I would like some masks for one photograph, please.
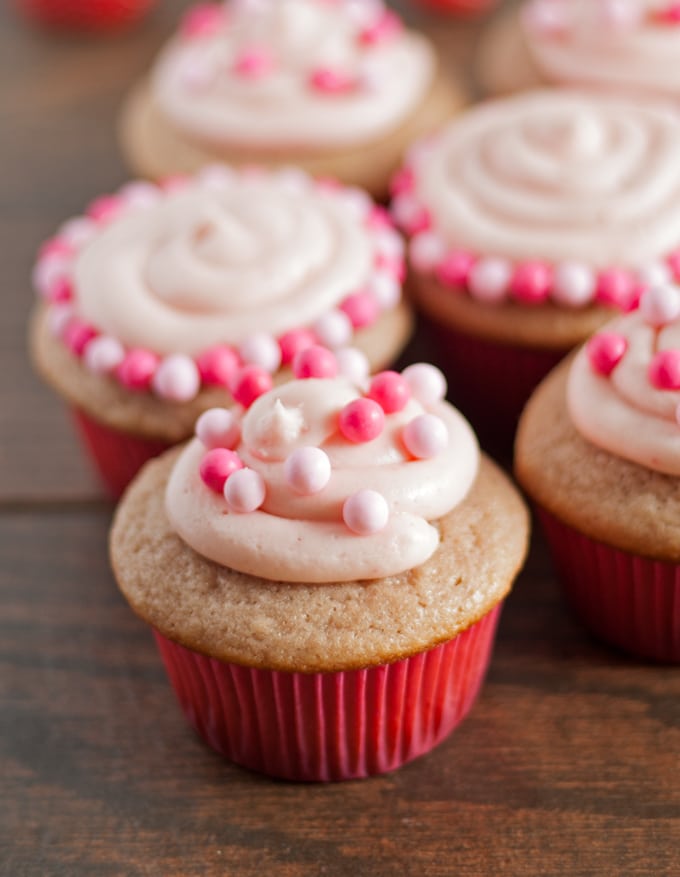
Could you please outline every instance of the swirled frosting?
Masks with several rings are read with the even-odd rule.
[[[416,380],[413,393],[401,397],[399,411],[385,401],[384,423],[379,435],[347,438],[343,417],[349,406],[369,402],[378,377],[365,398],[356,385],[343,378],[292,381],[260,397],[242,416],[236,429],[229,429],[231,453],[243,468],[228,476],[223,489],[208,477],[201,464],[206,458],[206,446],[198,437],[189,443],[175,465],[166,490],[166,511],[177,534],[201,555],[236,570],[277,581],[304,582],[350,581],[388,576],[415,567],[432,555],[439,542],[438,529],[429,522],[446,514],[465,497],[476,475],[479,460],[476,441],[466,421],[438,395],[419,393]],[[331,464],[321,482],[301,493],[291,473],[290,461],[298,451],[311,448]],[[235,511],[230,486],[244,472],[257,482],[260,492],[251,511]],[[413,443],[414,426],[425,425],[438,440]],[[372,516],[373,505],[361,506],[367,494],[379,509],[377,524]],[[367,512],[370,521],[361,524],[361,512]],[[386,374],[401,387],[399,376]]]
[[[568,407],[571,418],[578,431],[592,443],[613,454],[653,470],[680,477],[680,289],[658,288],[644,294],[639,310],[613,321],[580,351],[571,366],[567,394]]]
[[[666,255],[680,243],[680,121],[667,109],[613,98],[567,92],[539,91],[484,105],[465,114],[442,132],[429,148],[422,150],[414,163],[414,198],[430,212],[432,226],[447,244],[515,260],[540,259],[554,263],[572,261],[596,267],[644,265]]]
[[[680,75],[677,69],[677,58],[680,51],[680,30],[678,26],[677,5],[665,0],[533,0],[525,5],[521,19],[525,42],[532,58],[542,73],[551,80],[566,84],[588,84],[624,92],[677,98],[680,94]]]
[[[293,168],[270,173],[252,169],[239,172],[217,165],[192,178],[175,179],[160,187],[138,182],[93,203],[88,216],[67,223],[42,250],[33,280],[54,313],[55,332],[94,370],[118,374],[126,351],[133,353],[132,373],[142,373],[161,395],[181,382],[180,396],[197,391],[197,368],[204,372],[203,352],[218,349],[223,361],[227,354],[271,372],[293,357],[287,339],[304,329],[305,341],[335,348],[351,344],[354,331],[375,321],[382,312],[396,306],[400,297],[401,243],[384,215],[362,191],[315,181]],[[128,369],[123,366],[123,382],[130,387]],[[158,382],[154,380],[156,364],[162,369]],[[146,383],[137,381],[133,389],[143,389]],[[166,368],[163,361],[175,357]]]
[[[152,73],[153,95],[160,109],[178,128],[205,142],[247,147],[312,149],[353,145],[376,139],[399,126],[419,104],[431,84],[435,66],[434,54],[425,38],[402,29],[396,16],[377,0],[236,0],[223,6],[221,16],[212,26],[186,29],[163,51]]]

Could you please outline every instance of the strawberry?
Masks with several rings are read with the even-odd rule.
[[[27,17],[37,22],[54,28],[79,31],[102,32],[121,29],[132,24],[139,19],[155,4],[156,0],[14,0],[16,7]]]

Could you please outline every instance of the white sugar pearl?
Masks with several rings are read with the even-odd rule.
[[[53,337],[60,338],[73,318],[75,314],[73,305],[69,303],[50,305],[47,314],[47,325],[50,333]]]
[[[243,468],[232,473],[225,484],[224,494],[230,509],[238,513],[248,513],[256,511],[263,504],[266,494],[266,486],[264,480],[260,474],[251,468]]]
[[[382,228],[373,235],[373,241],[376,248],[380,254],[389,259],[402,259],[405,251],[405,245],[402,239],[397,232],[389,228]]]
[[[672,273],[669,266],[661,262],[655,262],[640,268],[637,273],[639,279],[647,286],[654,287],[669,284],[672,280]]]
[[[152,380],[152,386],[155,393],[162,398],[176,402],[185,402],[195,398],[199,391],[201,383],[200,373],[194,361],[188,356],[181,354],[173,354],[162,360],[155,373]]]
[[[313,326],[313,330],[320,344],[331,349],[336,349],[347,345],[353,335],[353,326],[351,321],[347,314],[337,308],[324,314]]]
[[[158,202],[161,196],[160,188],[152,184],[142,181],[137,181],[127,184],[120,189],[118,194],[127,207],[134,209],[146,209],[152,206]]]
[[[419,271],[428,272],[434,269],[443,259],[446,254],[447,247],[445,243],[439,236],[432,232],[428,231],[424,231],[415,235],[410,242],[409,250],[410,260],[414,268]]]
[[[526,7],[524,14],[526,22],[530,28],[544,34],[556,34],[561,33],[568,29],[569,23],[569,14],[566,4],[561,0],[535,0]]]
[[[125,351],[123,346],[117,339],[110,336],[103,335],[91,340],[84,349],[83,362],[86,368],[94,374],[103,375],[108,374],[118,367],[125,357]]]
[[[406,380],[414,399],[427,407],[445,398],[447,391],[447,382],[442,372],[434,366],[426,363],[417,363],[407,367],[402,373],[402,377]]]
[[[197,175],[197,181],[201,187],[211,190],[218,191],[223,191],[228,189],[234,184],[235,175],[232,169],[220,164],[214,164],[204,167]]]
[[[471,269],[468,280],[468,285],[472,296],[478,300],[488,303],[494,303],[502,301],[507,294],[512,274],[512,267],[508,260],[490,257],[479,259]]]
[[[594,271],[586,265],[574,262],[567,262],[556,266],[553,279],[552,299],[559,304],[570,307],[581,307],[591,302],[595,295],[597,282]]]
[[[322,449],[315,447],[305,447],[294,450],[284,463],[284,476],[289,486],[297,493],[303,495],[314,495],[323,490],[329,482],[331,475],[331,464],[328,456]]]
[[[402,435],[403,442],[409,452],[418,459],[430,459],[441,453],[449,443],[448,431],[443,421],[437,416],[430,414],[424,414],[416,417],[405,426]]]
[[[663,326],[677,319],[680,314],[680,288],[668,285],[650,288],[641,297],[639,309],[644,321],[653,326]]]
[[[216,448],[225,448],[231,450],[237,445],[240,439],[240,427],[237,419],[231,411],[223,408],[214,408],[206,411],[198,418],[195,427],[195,433],[197,437],[208,450]]]
[[[305,172],[300,169],[293,167],[285,167],[276,172],[276,179],[279,185],[288,192],[295,194],[302,193],[308,191],[311,186],[311,179]]]
[[[350,530],[358,535],[365,536],[374,534],[383,530],[387,525],[389,518],[389,509],[388,504],[383,495],[371,489],[362,489],[348,498],[343,505],[343,519],[346,525]]]
[[[34,287],[41,297],[48,298],[54,286],[67,278],[71,261],[70,257],[56,253],[52,253],[44,256],[36,263],[32,276],[32,281]]]
[[[362,387],[367,380],[370,372],[370,364],[365,354],[357,348],[351,347],[347,347],[335,352],[338,370],[338,373],[353,383],[357,386]]]
[[[59,229],[59,235],[71,245],[77,249],[83,246],[94,237],[97,231],[97,225],[95,221],[87,217],[76,217],[65,222]]]
[[[279,344],[274,337],[266,333],[257,333],[246,339],[239,348],[239,353],[244,364],[259,366],[271,374],[277,371],[281,364],[281,352]]]
[[[382,310],[388,310],[394,308],[399,302],[402,296],[401,285],[398,279],[392,275],[382,271],[375,274],[370,283],[370,290],[373,296],[380,306]]]

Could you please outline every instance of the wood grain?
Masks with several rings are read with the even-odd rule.
[[[301,786],[271,781],[233,767],[208,750],[189,730],[175,703],[150,636],[119,597],[107,565],[106,536],[111,512],[84,464],[59,401],[33,377],[25,355],[25,322],[32,298],[28,280],[34,250],[59,222],[127,177],[112,136],[117,109],[129,85],[169,33],[184,2],[167,0],[141,28],[111,40],[70,40],[30,30],[0,6],[0,243],[3,271],[3,317],[0,323],[0,853],[1,877],[147,877],[369,875],[373,877],[462,875],[677,877],[680,872],[680,670],[636,663],[591,641],[565,608],[539,536],[535,538],[529,563],[506,607],[487,684],[469,719],[432,754],[387,777],[333,786]],[[468,71],[480,25],[423,18],[452,63]]]

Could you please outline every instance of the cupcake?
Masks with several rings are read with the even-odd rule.
[[[583,341],[612,316],[614,308],[633,308],[650,280],[665,282],[679,266],[680,240],[680,119],[665,106],[560,90],[533,92],[487,103],[469,111],[437,135],[414,148],[394,182],[393,215],[410,237],[411,293],[439,342],[441,362],[452,386],[452,399],[470,419],[484,440],[505,443],[513,433],[521,407],[542,377],[572,348]]]
[[[639,310],[614,320],[589,340],[571,360],[560,365],[538,388],[521,418],[516,445],[516,471],[518,479],[537,506],[565,590],[585,624],[602,640],[638,655],[666,662],[680,662],[680,361],[680,289],[662,285],[644,292]]]
[[[268,166],[295,164],[318,176],[332,176],[382,197],[407,145],[449,117],[462,103],[458,90],[439,69],[435,51],[425,37],[405,29],[399,17],[379,0],[234,0],[230,3],[201,4],[188,10],[176,36],[161,53],[148,78],[136,88],[125,106],[121,124],[122,147],[134,171],[150,178],[193,171],[216,159],[237,165],[255,163]]]
[[[402,244],[385,214],[363,192],[328,182],[315,182],[296,169],[268,172],[211,166],[192,178],[172,178],[161,186],[136,182],[91,204],[86,216],[70,220],[42,247],[33,277],[41,299],[31,324],[32,356],[39,372],[73,408],[76,422],[105,482],[115,496],[120,493],[144,461],[172,445],[189,437],[202,410],[249,400],[271,388],[273,382],[320,365],[328,349],[337,350],[340,370],[364,374],[387,365],[404,345],[410,331],[409,313],[401,302]]]
[[[309,781],[345,780],[390,771],[433,748],[464,718],[478,693],[490,655],[500,607],[525,557],[528,533],[526,509],[507,477],[480,453],[469,425],[443,398],[444,376],[430,365],[415,364],[401,373],[383,372],[361,386],[343,377],[295,380],[272,389],[247,408],[208,411],[198,420],[195,439],[147,464],[129,488],[115,516],[110,543],[112,563],[118,584],[135,612],[151,626],[182,709],[201,737],[234,763],[277,777]]]
[[[479,61],[479,79],[490,94],[502,94],[535,87],[545,83],[585,86],[645,97],[680,98],[680,74],[676,63],[680,46],[680,4],[666,0],[529,0],[498,19],[491,27],[481,45]]]

